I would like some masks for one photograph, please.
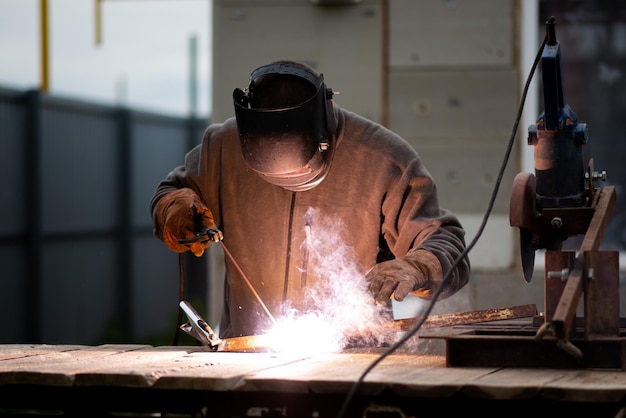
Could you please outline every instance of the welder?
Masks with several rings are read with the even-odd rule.
[[[340,107],[333,99],[333,90],[326,86],[323,75],[309,65],[291,61],[277,61],[257,68],[251,73],[247,87],[233,91],[234,117],[208,126],[199,145],[188,152],[182,165],[173,169],[158,185],[150,204],[155,234],[173,251],[180,253],[190,250],[199,257],[215,239],[193,241],[200,231],[218,231],[233,258],[225,260],[224,305],[218,332],[222,338],[257,334],[268,328],[268,319],[246,285],[247,279],[265,305],[276,315],[286,303],[295,308],[315,279],[309,272],[305,242],[307,234],[322,236],[340,233],[342,242],[353,251],[356,263],[374,303],[391,305],[391,298],[401,302],[409,293],[429,300],[449,269],[465,248],[464,228],[452,212],[439,206],[436,185],[414,148],[399,136],[381,125]],[[469,281],[470,263],[465,257],[449,275],[439,299],[453,295]],[[337,228],[320,227],[332,219]]]

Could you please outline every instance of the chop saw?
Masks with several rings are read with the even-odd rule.
[[[531,325],[519,327],[480,327],[446,337],[447,361],[448,366],[567,367],[608,368],[626,370],[626,345],[619,315],[619,252],[599,250],[616,201],[614,186],[595,187],[597,182],[606,180],[606,173],[595,171],[592,158],[584,162],[584,148],[589,139],[587,124],[579,122],[577,116],[564,99],[560,59],[560,45],[556,38],[555,20],[552,16],[546,23],[546,39],[541,55],[544,111],[528,130],[528,145],[534,147],[534,173],[521,172],[514,179],[510,200],[510,226],[518,228],[523,279],[529,283],[533,276],[536,250],[545,250],[544,289],[544,313],[535,317]],[[577,251],[564,250],[564,241],[576,236],[583,238]],[[581,299],[584,303],[584,315],[576,317]]]

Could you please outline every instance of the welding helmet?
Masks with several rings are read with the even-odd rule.
[[[234,106],[240,141],[244,159],[249,167],[271,183],[292,191],[301,191],[310,190],[321,182],[327,174],[334,146],[334,137],[336,133],[336,121],[332,106],[332,90],[325,86],[322,74],[317,74],[307,66],[297,63],[281,61],[260,67],[251,73],[248,87],[245,91],[238,88],[233,91]]]

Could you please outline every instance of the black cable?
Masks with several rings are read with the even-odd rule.
[[[184,253],[178,253],[179,275],[179,303],[184,299]],[[183,312],[179,305],[178,310],[177,319],[175,333],[173,342],[172,346],[177,346],[179,340],[181,327],[183,320]]]
[[[385,358],[396,350],[417,333],[431,312],[439,296],[443,290],[447,281],[460,262],[464,259],[474,246],[483,232],[494,205],[497,195],[515,140],[516,135],[526,99],[527,93],[535,71],[541,58],[543,51],[547,41],[547,36],[540,47],[526,82],[518,109],[518,111],[506,150],[505,156],[500,169],[489,203],[486,213],[475,237],[449,268],[443,278],[436,290],[425,312],[415,326],[377,358],[362,374],[358,380],[353,384],[344,401],[337,417],[342,418],[347,410],[348,405],[366,376],[369,372]]]

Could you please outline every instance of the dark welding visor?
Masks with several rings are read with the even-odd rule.
[[[314,96],[295,106],[273,109],[250,108],[248,95],[240,89],[235,89],[233,95],[236,118],[244,159],[251,168],[261,174],[280,177],[285,176],[301,175],[319,170],[323,163],[320,152],[329,143],[325,111],[325,92],[324,85],[320,84]]]

